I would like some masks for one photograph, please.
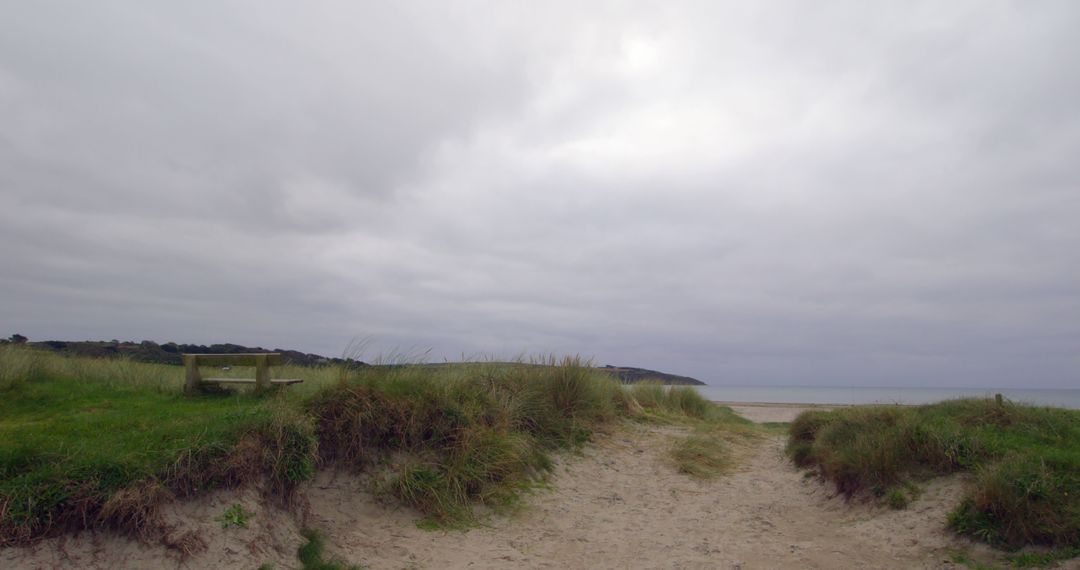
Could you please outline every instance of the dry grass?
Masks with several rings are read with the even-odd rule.
[[[743,429],[735,416],[686,389],[625,388],[576,357],[532,362],[432,366],[399,364],[353,368],[276,369],[277,375],[304,377],[305,383],[261,397],[243,389],[189,397],[182,395],[183,369],[174,366],[78,358],[38,352],[20,347],[4,347],[0,359],[4,381],[0,403],[0,545],[29,543],[49,535],[85,528],[110,528],[149,540],[158,539],[184,551],[200,547],[196,536],[169,538],[158,511],[163,501],[197,495],[209,490],[260,482],[277,500],[288,501],[299,483],[311,478],[317,466],[332,464],[361,468],[379,465],[388,475],[382,488],[387,495],[421,510],[439,524],[465,524],[473,520],[474,505],[513,506],[523,491],[543,480],[551,466],[550,452],[579,446],[624,418],[680,422],[702,429],[694,443],[701,453],[694,461],[707,469],[725,453],[723,446],[705,443],[705,438]],[[407,458],[400,462],[387,461],[392,456]]]
[[[670,453],[672,459],[678,472],[700,479],[711,479],[728,472],[733,465],[732,454],[727,444],[715,436],[693,435],[680,439],[675,443]]]
[[[995,545],[1014,547],[1033,544],[1080,548],[1080,411],[1019,405],[1006,401],[967,399],[915,407],[883,406],[852,407],[828,412],[809,412],[801,415],[791,424],[787,451],[797,465],[814,468],[847,496],[863,492],[887,498],[893,506],[902,507],[905,499],[903,490],[919,479],[959,471],[973,472],[974,479],[964,500],[948,517],[951,528]]]

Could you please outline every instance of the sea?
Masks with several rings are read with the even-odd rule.
[[[990,389],[968,388],[884,387],[826,387],[784,386],[735,386],[706,385],[693,387],[709,400],[727,402],[826,404],[928,404],[956,398],[991,398],[998,393],[1012,402],[1076,409],[1080,409],[1080,389],[1028,389],[998,388]]]

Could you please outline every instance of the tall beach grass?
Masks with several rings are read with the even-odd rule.
[[[247,389],[213,391],[191,397],[182,394],[182,367],[62,356],[20,347],[2,347],[0,358],[0,546],[33,542],[43,537],[81,528],[110,528],[184,549],[199,548],[197,536],[174,537],[158,512],[163,502],[223,487],[259,483],[274,500],[289,502],[298,486],[321,467],[367,469],[376,474],[380,493],[417,509],[434,524],[454,525],[474,522],[479,504],[497,509],[514,505],[526,490],[543,481],[552,467],[552,451],[573,448],[628,418],[680,418],[703,425],[728,418],[694,392],[677,389],[657,394],[649,387],[626,389],[579,358],[549,359],[527,363],[489,363],[442,366],[408,365],[274,369],[275,377],[302,377],[305,383],[260,396]],[[252,375],[238,368],[213,375]]]
[[[884,497],[895,506],[903,506],[912,483],[934,476],[958,472],[970,473],[972,479],[960,504],[949,515],[948,524],[956,531],[998,546],[1015,547],[1037,543],[1066,549],[1080,547],[1080,411],[1023,405],[991,399],[965,399],[918,407],[866,406],[803,413],[791,424],[787,451],[796,464],[814,469],[848,496],[865,492]]]

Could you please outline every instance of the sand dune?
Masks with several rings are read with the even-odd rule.
[[[809,410],[831,410],[839,405],[782,404],[764,403],[751,403],[717,402],[715,403],[729,407],[738,414],[754,422],[761,423],[779,422],[786,423],[793,421],[800,413]]]
[[[330,553],[374,569],[429,568],[722,568],[726,569],[821,568],[956,568],[948,553],[973,546],[947,533],[943,527],[946,512],[959,493],[959,479],[934,481],[906,511],[895,511],[842,501],[816,480],[804,478],[783,456],[780,437],[765,438],[742,450],[740,465],[733,473],[712,482],[697,482],[675,472],[665,454],[679,429],[632,426],[605,437],[579,455],[561,457],[550,489],[530,496],[523,511],[510,516],[494,516],[488,525],[466,531],[434,532],[417,529],[415,513],[378,504],[355,475],[323,473],[303,491],[309,503],[307,517],[262,506],[255,491],[221,493],[174,507],[171,515],[183,529],[195,530],[205,539],[206,549],[183,562],[166,549],[94,533],[48,541],[32,549],[9,549],[0,553],[0,568],[62,568],[75,566],[106,569],[163,567],[182,568],[253,568],[268,561],[278,568],[296,568],[295,552],[302,524],[323,530],[330,539]],[[249,528],[223,530],[214,518],[235,501],[254,513]]]

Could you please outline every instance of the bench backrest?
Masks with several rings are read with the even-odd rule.
[[[189,357],[193,358],[196,366],[256,366],[257,357],[265,357],[268,365],[274,366],[283,364],[283,356],[279,353],[238,353],[234,354],[182,354],[185,360]]]
[[[185,393],[190,394],[196,393],[202,381],[198,366],[252,366],[256,368],[255,383],[255,389],[258,394],[269,389],[271,383],[269,366],[282,364],[283,360],[280,353],[242,353],[240,354],[182,354],[185,367]]]

